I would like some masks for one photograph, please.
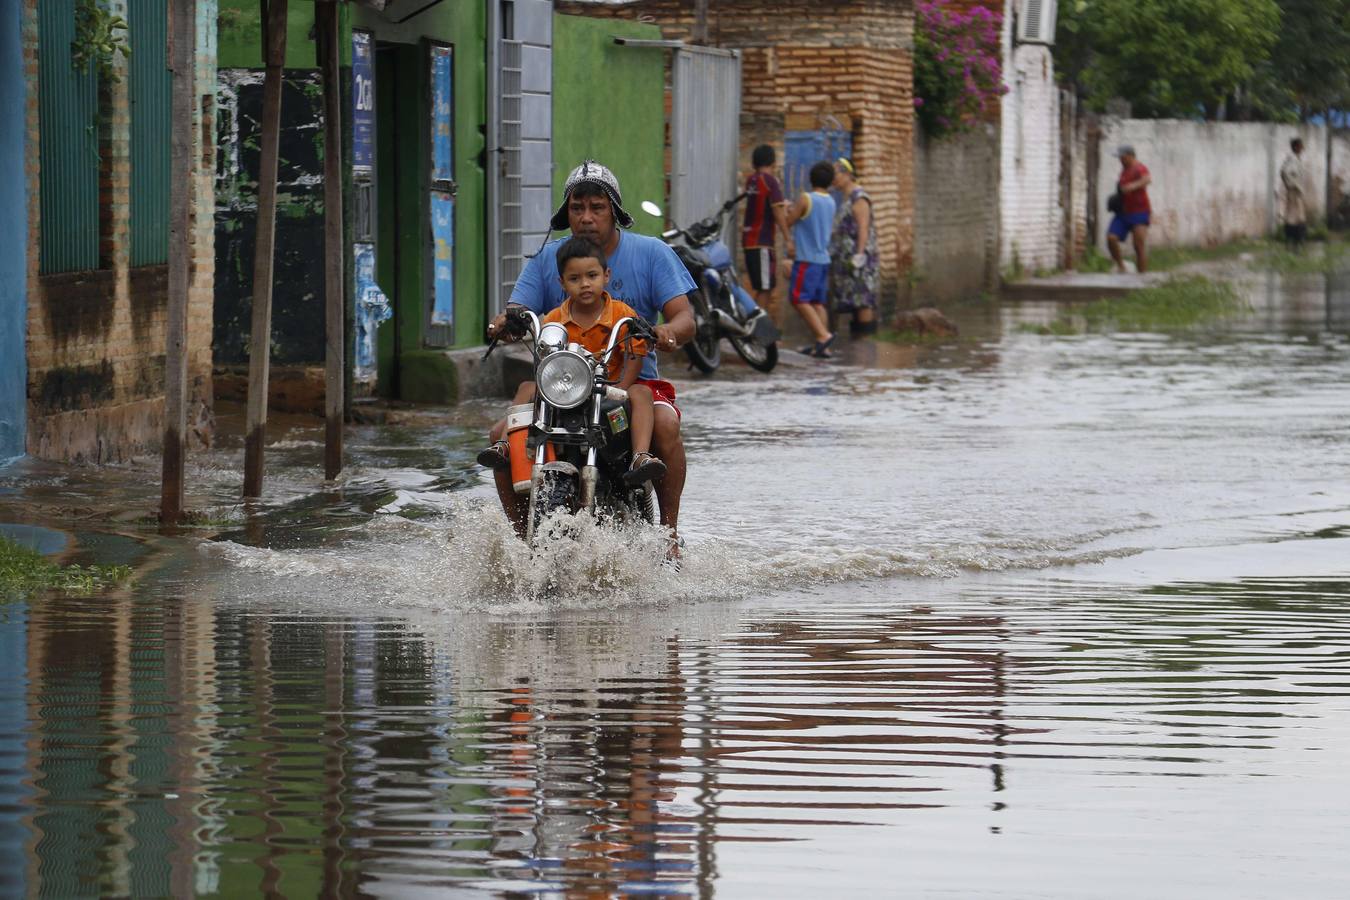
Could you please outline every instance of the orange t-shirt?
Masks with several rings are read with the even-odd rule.
[[[597,356],[604,352],[616,323],[626,317],[638,318],[638,314],[629,306],[613,298],[606,291],[603,295],[604,305],[595,323],[588,328],[584,328],[572,316],[572,301],[568,299],[559,307],[548,313],[543,319],[543,323],[558,322],[564,325],[567,330],[570,342],[575,342]],[[609,363],[608,375],[610,379],[616,381],[620,378],[626,355],[616,351]],[[645,356],[648,351],[645,340],[632,342],[627,356]]]

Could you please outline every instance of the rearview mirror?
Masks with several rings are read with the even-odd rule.
[[[647,214],[657,218],[663,218],[663,211],[661,207],[655,203],[649,200],[643,200],[640,205],[641,209]]]

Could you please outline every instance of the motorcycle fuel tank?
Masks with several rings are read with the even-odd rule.
[[[731,249],[725,242],[718,240],[706,245],[702,249],[713,267],[720,270],[734,265]]]

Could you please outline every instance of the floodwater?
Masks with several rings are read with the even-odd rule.
[[[1040,336],[1018,326],[1054,317],[1053,304],[965,307],[959,342],[860,346],[839,363],[784,366],[768,378],[731,366],[718,380],[681,379],[691,471],[682,517],[688,560],[679,573],[659,565],[660,536],[586,529],[532,557],[508,535],[473,459],[491,404],[351,432],[352,466],[340,491],[319,490],[320,429],[296,424],[273,437],[267,502],[248,516],[234,503],[241,453],[237,441],[195,461],[193,504],[218,522],[210,537],[164,537],[98,510],[153,508],[154,465],[88,472],[30,463],[0,472],[0,517],[43,516],[72,535],[78,559],[127,559],[139,570],[133,587],[103,597],[19,597],[0,607],[0,875],[4,893],[56,896],[911,897],[1350,897],[1350,391],[1350,286],[1341,277],[1249,275],[1252,311],[1186,334]]]

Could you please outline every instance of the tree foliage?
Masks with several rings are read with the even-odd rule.
[[[1281,0],[1282,20],[1279,37],[1264,72],[1253,84],[1253,91],[1274,94],[1286,109],[1292,108],[1301,119],[1334,109],[1345,109],[1350,103],[1350,0]]]
[[[1055,65],[1091,108],[1101,109],[1116,96],[1130,102],[1134,114],[1146,117],[1192,117],[1203,114],[1213,117],[1233,93],[1251,85],[1279,39],[1281,12],[1276,0],[1070,0],[1060,7]]]

